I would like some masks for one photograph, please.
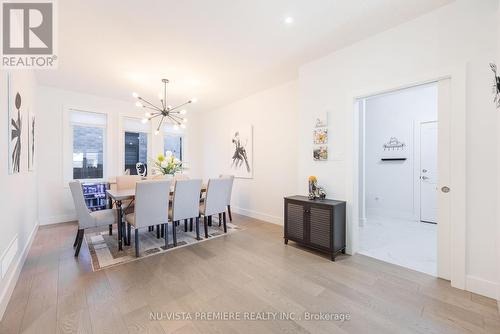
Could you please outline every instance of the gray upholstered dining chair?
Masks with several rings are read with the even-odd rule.
[[[171,183],[169,180],[144,180],[136,183],[135,202],[135,208],[134,212],[126,215],[125,218],[126,222],[134,227],[135,239],[135,249],[136,257],[139,257],[139,237],[138,230],[153,225],[163,225],[165,230],[164,236],[166,248],[168,245],[168,235],[167,230],[170,187]]]
[[[199,199],[202,183],[202,179],[191,179],[187,180],[176,180],[175,185],[171,209],[169,212],[169,218],[173,224],[173,238],[174,246],[177,246],[176,233],[176,223],[184,219],[185,228],[185,232],[187,232],[187,220],[190,220],[191,231],[192,229],[193,221],[195,219],[197,240],[200,240],[199,233]]]
[[[69,183],[69,185],[71,191],[76,212],[78,220],[78,230],[73,247],[76,247],[75,256],[79,255],[80,250],[84,235],[84,230],[86,229],[109,225],[113,224],[116,220],[116,215],[115,210],[111,209],[97,211],[91,212],[86,205],[83,193],[82,184],[78,181],[73,181]]]
[[[224,230],[224,233],[227,233],[226,216],[227,199],[230,188],[232,181],[228,178],[218,178],[216,179],[210,179],[207,186],[206,196],[205,200],[200,205],[200,215],[203,215],[204,228],[205,232],[205,238],[208,238],[208,224],[211,224],[212,216],[215,215],[222,214]]]
[[[229,217],[229,220],[232,221],[231,205],[232,187],[233,189],[234,179],[234,175],[225,175],[221,174],[220,177],[221,178],[228,178],[231,180],[230,187],[227,198],[227,209]],[[220,219],[219,220],[220,222]]]

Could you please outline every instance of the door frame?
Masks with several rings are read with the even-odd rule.
[[[349,138],[347,146],[352,148],[352,156],[348,154],[347,163],[351,162],[352,169],[347,168],[346,187],[346,200],[352,204],[347,213],[348,222],[347,227],[347,254],[356,254],[359,248],[359,228],[360,222],[363,217],[360,213],[361,194],[363,194],[362,183],[364,176],[364,164],[360,156],[360,145],[361,131],[360,126],[364,119],[360,112],[360,102],[363,98],[434,82],[438,83],[439,88],[438,101],[438,116],[439,124],[438,135],[443,131],[449,131],[449,172],[444,175],[440,169],[439,187],[448,186],[451,190],[447,198],[448,208],[445,214],[449,222],[446,227],[446,231],[438,232],[438,239],[448,238],[449,249],[446,250],[450,255],[442,261],[438,258],[438,276],[450,280],[452,286],[461,289],[465,289],[466,265],[466,244],[465,240],[466,226],[466,84],[466,64],[456,64],[449,68],[435,73],[418,75],[390,84],[376,85],[363,91],[354,91],[348,98],[348,104],[353,112],[352,117],[347,119],[352,122],[353,136]],[[446,115],[443,119],[440,110],[447,110]],[[442,96],[448,96],[445,100]],[[442,206],[440,201],[440,211]]]

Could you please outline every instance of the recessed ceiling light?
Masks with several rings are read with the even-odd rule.
[[[287,17],[284,19],[284,21],[286,24],[290,24],[293,23],[294,20],[293,17],[289,17],[291,16]]]

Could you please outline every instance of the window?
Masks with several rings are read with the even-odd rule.
[[[139,119],[129,118],[124,118],[123,126],[124,128],[124,171],[130,170],[129,171],[131,175],[138,175],[137,167],[137,163],[143,163],[147,172],[148,154],[148,140],[149,124],[143,124]]]
[[[106,115],[88,112],[78,111],[71,111],[72,142],[72,161],[73,179],[100,179],[104,178],[104,149],[106,125]]]
[[[183,137],[181,134],[165,133],[164,136],[164,151],[171,151],[175,157],[182,161],[183,155]]]

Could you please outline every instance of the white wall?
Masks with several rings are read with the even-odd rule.
[[[230,129],[235,126],[249,124],[253,125],[253,179],[235,179],[232,200],[232,207],[234,211],[278,224],[283,224],[283,196],[296,194],[295,184],[297,169],[297,138],[296,134],[298,106],[298,83],[294,81],[256,94],[219,109],[200,115],[203,126],[202,139],[204,178],[217,177],[222,173],[230,173],[229,168],[231,159],[230,144]]]
[[[116,100],[42,86],[38,89],[39,121],[39,137],[41,138],[39,146],[39,156],[43,157],[38,165],[39,176],[38,180],[39,198],[39,216],[40,224],[58,223],[75,219],[74,207],[68,186],[64,179],[63,166],[63,114],[67,107],[81,108],[90,111],[103,112],[108,114],[108,128],[107,139],[109,146],[106,171],[108,176],[112,177],[123,173],[123,169],[119,155],[123,153],[122,143],[123,143],[120,118],[124,116],[143,117],[143,112],[134,106],[133,99],[129,102]],[[186,130],[186,157],[191,163],[190,175],[200,176],[201,169],[196,159],[199,155],[198,134],[196,116],[191,115],[189,125]],[[152,148],[150,152],[153,158],[163,151],[163,141],[161,136],[154,136],[154,128],[150,137]]]
[[[25,251],[30,244],[31,238],[36,230],[38,213],[37,204],[37,170],[28,173],[27,161],[28,119],[27,109],[29,105],[32,112],[38,112],[35,96],[35,81],[32,71],[14,71],[13,79],[19,88],[22,97],[21,112],[23,132],[21,158],[21,170],[19,174],[8,175],[8,131],[7,76],[5,71],[0,71],[1,86],[0,95],[1,114],[0,119],[0,151],[2,155],[0,167],[0,184],[2,190],[0,194],[0,211],[2,215],[0,222],[0,261],[4,258],[5,252],[16,237],[18,241],[18,249],[9,268],[0,279],[0,320],[16,283],[17,277],[24,261]],[[35,157],[38,163],[39,155],[37,150]]]
[[[415,165],[420,162],[415,154],[417,145],[415,141],[415,125],[423,121],[437,121],[437,87],[435,83],[411,88],[366,99],[365,108],[365,179],[366,207],[368,222],[371,216],[386,216],[399,218],[419,220],[419,203],[414,201],[418,199],[414,190],[415,179],[419,177],[415,173]],[[382,145],[389,141],[390,137],[395,137],[406,144],[405,150],[407,161],[381,162]]]
[[[495,187],[482,187],[480,191],[475,185],[496,184],[496,162],[491,157],[495,151],[496,135],[489,125],[496,121],[495,115],[490,112],[491,96],[485,99],[473,84],[479,80],[483,83],[491,83],[491,76],[485,77],[482,72],[475,79],[470,77],[472,70],[489,66],[486,59],[495,57],[496,47],[493,35],[497,28],[497,0],[474,1],[470,0],[459,0],[449,5],[373,37],[305,65],[300,69],[299,80],[300,103],[299,120],[299,134],[298,185],[302,193],[306,193],[306,177],[311,174],[319,175],[319,183],[326,185],[329,197],[341,199],[353,198],[353,186],[351,182],[353,175],[353,104],[352,97],[376,92],[458,71],[466,73],[465,81],[467,92],[466,97],[454,95],[452,103],[455,110],[466,107],[467,119],[467,187],[474,190],[469,194],[475,198],[467,203],[466,268],[467,288],[489,295],[496,289],[497,277],[495,265],[498,261],[495,246],[495,236],[491,231],[496,230],[495,222],[496,210],[490,203],[497,196]],[[313,162],[310,156],[310,125],[316,113],[324,110],[331,110],[333,121],[331,127],[333,134],[332,155],[337,158],[324,163]],[[490,146],[487,153],[480,149],[476,153],[470,150],[486,143]],[[353,207],[348,206],[349,218]],[[460,76],[454,81],[462,84]],[[480,172],[480,164],[485,168]],[[353,232],[349,228],[348,237]],[[492,165],[484,166],[485,161]]]

